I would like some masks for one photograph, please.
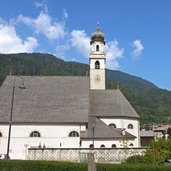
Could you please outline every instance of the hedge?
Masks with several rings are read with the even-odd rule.
[[[153,165],[137,164],[99,164],[98,167],[97,171],[171,171],[171,167],[161,166]]]
[[[87,171],[87,164],[83,163],[74,163],[67,162],[47,161],[36,161],[16,160],[0,160],[0,171]],[[134,164],[128,164],[124,163],[126,164],[97,164],[97,171],[171,171],[171,167],[161,166],[154,165]]]
[[[1,160],[0,163],[0,171],[87,171],[87,167],[85,163],[74,163],[66,162],[48,161],[37,161],[15,160]]]

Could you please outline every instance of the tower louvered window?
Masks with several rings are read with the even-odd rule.
[[[96,51],[99,51],[99,45],[96,45]]]
[[[95,69],[100,69],[100,63],[101,62],[97,61],[95,63]]]

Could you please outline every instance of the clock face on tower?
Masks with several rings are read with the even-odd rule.
[[[101,78],[100,79],[100,75],[96,75],[95,78],[95,82],[100,82]]]

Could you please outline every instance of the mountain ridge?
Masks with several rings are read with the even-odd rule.
[[[131,86],[131,82],[133,85],[133,83],[135,84],[134,87],[137,84],[141,84],[143,86],[148,86],[149,89],[149,87],[154,88],[160,88],[154,84],[153,83],[138,76],[135,76],[118,70],[111,70],[107,69],[106,72],[107,70],[107,75],[111,77],[112,80],[118,81],[118,85],[121,81],[122,84],[126,83],[124,84],[128,85],[130,84]],[[119,75],[119,80],[118,78]]]

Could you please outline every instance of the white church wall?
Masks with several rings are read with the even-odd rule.
[[[79,146],[80,138],[78,137],[69,137],[69,133],[72,131],[77,131],[80,135],[80,130],[85,128],[85,126],[75,125],[13,125],[11,131],[10,152],[10,156],[11,158],[20,159],[25,159],[26,151],[27,148],[32,147],[37,147],[41,144],[42,148],[45,144],[46,147],[53,148],[78,148]],[[8,125],[1,125],[0,128],[1,134],[2,132],[2,137],[0,137],[0,153],[6,153],[7,151],[8,131]],[[38,131],[40,133],[41,137],[30,137],[30,133],[34,131]]]
[[[139,125],[139,121],[137,120],[129,119],[121,118],[123,119],[115,118],[116,119],[108,118],[101,118],[101,119],[104,123],[108,125],[112,123],[114,123],[116,126],[116,128],[123,128],[121,129],[125,128],[126,131],[131,134],[137,137],[136,139],[135,137],[135,141],[133,141],[134,148],[135,147],[140,147],[140,140]],[[129,129],[128,126],[130,124],[134,125],[133,126],[133,129]]]
[[[106,149],[107,148],[110,148],[114,145],[116,145],[116,148],[121,148],[125,147],[129,148],[133,147],[129,145],[132,143],[134,143],[134,141],[132,140],[95,140],[94,143],[94,148],[101,148],[101,145],[104,145]],[[82,141],[82,148],[85,148],[90,147],[91,144],[93,144],[93,140],[86,140]]]
[[[94,148],[100,148],[102,144],[103,146],[104,144],[105,148],[111,148],[112,144],[115,144],[117,146],[115,147],[120,147],[119,142],[120,141],[115,141],[105,140],[107,141],[103,140],[95,140],[94,143]],[[82,141],[82,148],[86,148],[90,146],[92,143],[93,145],[93,140],[86,140]]]
[[[80,138],[78,137],[69,137],[69,133],[72,131],[77,131],[80,135],[80,130],[84,130],[86,129],[85,125],[79,126],[81,125],[64,125],[60,124],[62,125],[12,125],[11,133],[10,152],[10,157],[13,159],[25,159],[27,150],[27,148],[33,147],[37,147],[41,144],[42,148],[45,144],[45,147],[52,148],[79,148],[80,146]],[[134,147],[139,147],[138,144],[137,139],[136,141],[112,140],[96,140],[98,141],[94,141],[94,144],[96,148],[100,148],[101,145],[105,145],[106,148],[111,148],[113,143],[114,144],[119,148],[124,147],[125,142],[128,148],[131,143],[135,144],[134,145]],[[131,130],[133,135],[137,135],[137,129],[138,121],[122,119],[100,119],[108,125],[111,123],[116,123],[117,127],[126,128],[129,123],[133,124],[135,130]],[[0,137],[0,153],[6,153],[7,149],[8,133],[8,125],[0,125],[0,132],[2,133],[2,137]],[[88,148],[93,142],[92,140],[87,141],[83,139],[81,148]],[[41,137],[30,137],[30,133],[34,131],[38,131],[40,133]],[[130,132],[127,128],[126,131]]]

